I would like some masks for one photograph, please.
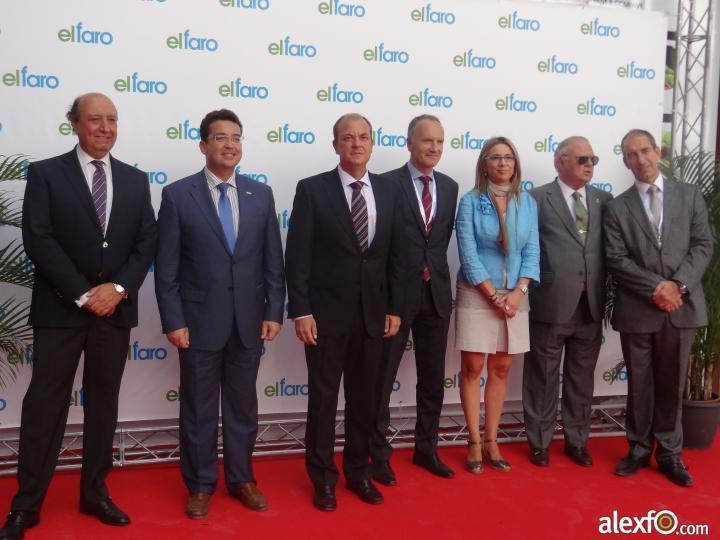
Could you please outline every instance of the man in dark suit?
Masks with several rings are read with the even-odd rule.
[[[421,115],[411,121],[408,128],[407,145],[410,155],[408,163],[383,175],[384,180],[397,184],[399,197],[397,211],[397,217],[403,242],[403,259],[406,269],[405,307],[401,315],[402,322],[398,335],[385,341],[383,349],[383,361],[377,387],[379,407],[371,448],[373,478],[380,483],[391,486],[396,484],[396,477],[390,465],[392,448],[386,438],[386,432],[390,424],[390,396],[411,329],[414,343],[417,377],[416,396],[417,410],[416,414],[414,463],[441,477],[451,478],[455,473],[437,457],[438,429],[444,394],[445,359],[448,329],[452,308],[451,280],[447,259],[447,249],[453,231],[458,191],[458,185],[454,180],[434,169],[443,154],[444,130],[438,118],[431,115]]]
[[[200,149],[206,159],[205,169],[164,188],[159,215],[159,237],[156,261],[156,291],[163,329],[169,341],[179,349],[181,376],[180,428],[181,436],[181,472],[190,494],[185,510],[189,517],[197,519],[207,516],[210,497],[216,489],[218,475],[217,453],[218,409],[221,393],[225,482],[229,493],[252,510],[265,510],[267,503],[255,482],[251,462],[258,424],[256,381],[263,342],[272,340],[280,331],[285,299],[282,248],[272,189],[234,172],[242,156],[242,123],[232,111],[221,109],[207,114],[200,125]]]
[[[23,239],[26,252],[36,268],[29,322],[33,327],[34,349],[32,378],[23,402],[18,471],[19,489],[12,502],[11,511],[0,535],[2,539],[22,538],[25,529],[38,524],[40,508],[55,468],[64,433],[73,381],[81,354],[85,356],[83,378],[84,400],[83,453],[80,496],[80,512],[97,516],[104,524],[127,525],[130,518],[111,501],[104,481],[112,466],[113,439],[117,422],[119,389],[128,351],[130,329],[138,324],[137,296],[155,252],[156,226],[146,174],[110,156],[117,134],[117,112],[112,102],[103,94],[91,93],[76,98],[67,115],[80,142],[75,149],[63,155],[30,164],[23,206]]]
[[[345,442],[343,466],[348,488],[369,504],[381,504],[384,498],[369,479],[369,444],[377,407],[374,397],[378,370],[381,361],[383,337],[395,336],[399,328],[402,299],[398,294],[401,276],[394,236],[398,232],[394,224],[396,198],[394,185],[367,171],[373,144],[369,120],[357,114],[345,114],[335,124],[333,130],[333,146],[340,159],[340,165],[332,170],[300,181],[297,186],[286,246],[287,277],[289,298],[289,317],[294,318],[297,337],[304,343],[308,370],[309,395],[306,431],[306,466],[314,487],[314,505],[321,510],[333,510],[337,507],[334,488],[339,476],[333,458],[335,439],[335,422],[340,379],[344,374],[345,412]]]
[[[615,473],[620,476],[634,475],[640,468],[648,466],[655,445],[655,457],[661,472],[679,486],[693,486],[693,481],[681,459],[682,443],[681,413],[682,397],[691,346],[696,329],[707,324],[707,312],[701,280],[712,255],[712,236],[708,221],[707,209],[700,191],[695,185],[673,182],[662,177],[658,168],[661,152],[648,131],[633,129],[624,136],[621,143],[624,163],[635,176],[635,184],[607,205],[604,222],[607,266],[616,283],[615,303],[611,323],[620,334],[623,357],[628,370],[627,433],[629,452],[616,468]]]
[[[601,344],[605,299],[605,277],[602,235],[602,216],[604,206],[613,196],[589,185],[598,161],[588,140],[584,137],[574,136],[559,142],[554,154],[554,163],[559,177],[553,182],[530,191],[537,202],[541,250],[540,282],[530,288],[530,350],[525,355],[523,378],[523,403],[525,428],[530,446],[530,461],[537,466],[547,466],[549,462],[548,447],[553,438],[558,404],[560,366],[564,349],[562,408],[566,455],[580,466],[592,466],[592,459],[586,447],[590,424],[595,369]]]

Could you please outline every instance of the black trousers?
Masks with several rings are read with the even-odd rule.
[[[230,338],[221,350],[213,351],[198,350],[192,348],[179,350],[181,374],[180,395],[180,466],[183,479],[190,493],[214,493],[218,479],[218,408],[222,411],[224,470],[226,487],[231,488],[241,483],[254,481],[251,460],[258,429],[258,408],[256,384],[262,345],[250,348],[244,347],[235,327]]]
[[[31,381],[22,405],[18,475],[19,489],[12,502],[11,510],[39,511],[56,466],[66,425],[73,383],[81,353],[84,353],[83,390],[84,423],[83,428],[83,449],[80,496],[85,501],[98,502],[108,497],[105,479],[112,467],[113,439],[117,423],[119,390],[128,352],[130,329],[114,327],[102,318],[96,318],[85,327],[63,328],[34,328],[33,368]]]
[[[645,458],[652,454],[654,442],[657,441],[656,458],[660,462],[681,454],[683,441],[681,422],[682,397],[688,366],[688,360],[696,328],[674,328],[668,315],[660,330],[654,333],[641,334],[620,332],[621,345],[628,372],[628,387],[626,432],[631,454],[638,458]]]
[[[390,424],[389,403],[400,363],[411,331],[415,346],[415,358],[417,377],[416,393],[417,415],[414,435],[416,452],[431,455],[436,454],[439,424],[444,395],[445,360],[449,322],[449,318],[440,317],[434,305],[430,283],[422,281],[420,302],[402,318],[401,327],[397,335],[385,341],[383,345],[383,362],[380,369],[377,387],[377,399],[379,406],[371,441],[371,456],[374,461],[389,461],[393,450],[385,435]]]
[[[530,320],[530,349],[525,355],[523,375],[523,405],[526,433],[531,447],[547,449],[553,438],[557,412],[559,388],[559,373],[564,351],[562,398],[562,417],[566,444],[575,447],[584,447],[589,435],[592,401],[594,390],[594,372],[601,346],[602,334],[602,321],[594,321],[591,316],[586,294],[582,294],[575,312],[568,322],[560,324],[550,324]]]
[[[372,337],[367,335],[361,310],[357,309],[351,334],[346,336],[333,336],[319,335],[316,346],[305,346],[309,390],[307,420],[305,437],[306,449],[306,468],[314,486],[335,486],[340,476],[333,459],[337,405],[340,382],[342,377],[345,397],[345,442],[343,456],[343,470],[347,480],[358,481],[368,478],[369,451],[371,432],[377,408],[375,397],[375,387],[378,369],[382,358],[382,336]]]

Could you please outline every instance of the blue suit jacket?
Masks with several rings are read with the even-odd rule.
[[[166,333],[185,327],[189,328],[191,348],[217,351],[229,340],[234,320],[243,345],[249,348],[259,345],[263,319],[282,323],[285,293],[282,247],[272,191],[269,187],[241,175],[236,175],[239,204],[239,217],[237,241],[232,251],[228,246],[203,171],[164,187],[158,219],[159,235],[155,274],[155,283],[163,330]]]
[[[507,215],[509,251],[506,262],[505,253],[497,242],[499,227],[497,213],[487,193],[480,193],[475,188],[460,199],[456,223],[456,232],[461,266],[457,278],[474,286],[490,278],[496,288],[504,287],[503,273],[507,272],[507,287],[511,289],[515,287],[519,277],[525,277],[539,282],[539,247],[537,206],[534,199],[526,192],[520,192],[519,205],[513,199],[508,204]]]

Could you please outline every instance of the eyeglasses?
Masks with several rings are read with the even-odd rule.
[[[229,136],[223,133],[217,133],[212,136],[213,140],[216,142],[223,144],[229,140],[230,141],[235,144],[240,144],[244,140],[244,136],[235,135]]]
[[[512,163],[515,161],[515,157],[511,155],[490,155],[485,158],[488,161],[490,161],[498,164],[503,161],[510,163]]]
[[[599,157],[597,156],[592,156],[585,155],[581,156],[577,156],[576,159],[578,164],[580,165],[584,165],[588,163],[589,160],[591,162],[593,166],[597,165],[599,161]]]

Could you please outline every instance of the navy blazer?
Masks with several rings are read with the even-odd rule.
[[[95,286],[107,282],[120,284],[128,291],[128,299],[119,303],[108,321],[115,326],[130,328],[138,324],[137,293],[146,275],[155,251],[157,228],[151,201],[147,176],[141,171],[111,157],[113,200],[106,231],[104,236],[93,203],[90,190],[74,149],[65,154],[30,164],[23,204],[22,233],[25,251],[35,266],[35,274],[29,322],[33,326],[54,327],[82,327],[96,317],[86,309],[77,307],[74,301]]]
[[[232,250],[228,247],[204,172],[200,172],[164,187],[158,218],[159,238],[155,271],[155,284],[163,331],[167,333],[185,327],[189,328],[191,348],[218,351],[230,338],[234,320],[243,345],[248,348],[259,346],[263,319],[282,323],[285,294],[282,246],[272,190],[268,186],[241,175],[235,175],[239,202],[239,217],[237,240]]]

